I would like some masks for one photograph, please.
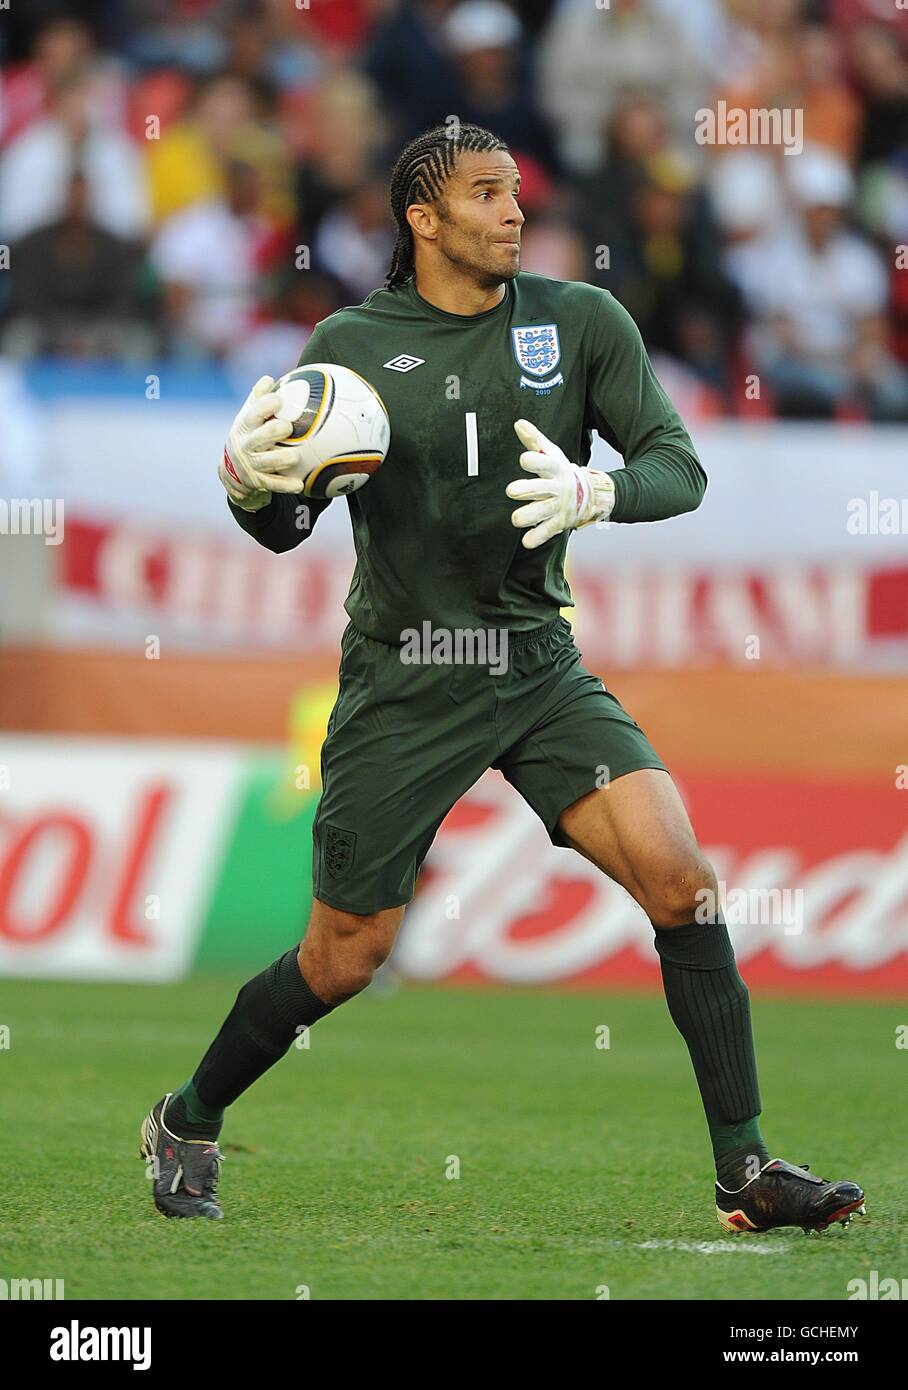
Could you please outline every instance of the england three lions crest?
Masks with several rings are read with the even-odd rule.
[[[547,391],[557,385],[563,384],[563,376],[560,372],[555,376],[549,376],[557,367],[561,357],[560,343],[557,324],[518,326],[511,329],[515,358],[522,371],[530,376],[521,375],[519,384],[521,388],[528,387],[540,392]]]

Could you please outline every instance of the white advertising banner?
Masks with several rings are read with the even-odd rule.
[[[228,828],[235,818],[243,758],[236,746],[0,735],[0,975],[160,981],[181,978],[192,959]]]
[[[692,433],[710,483],[699,511],[661,523],[583,530],[572,541],[577,555],[590,549],[605,567],[696,565],[700,568],[764,566],[770,562],[870,558],[876,562],[908,560],[908,526],[893,530],[886,502],[908,500],[908,427],[843,424],[723,422],[699,425]],[[55,462],[55,482],[72,514],[103,522],[126,522],[160,532],[181,528],[232,537],[237,530],[216,475],[233,412],[230,404],[156,401],[83,401],[65,398],[46,404],[48,431],[67,443]],[[350,536],[345,504],[340,502],[327,509],[306,547],[335,546]],[[595,435],[592,465],[610,470],[621,465],[620,457]],[[515,442],[515,477],[519,449]]]
[[[588,527],[571,538],[568,575],[575,595],[578,640],[589,660],[611,667],[736,662],[754,659],[752,637],[761,638],[759,658],[769,663],[905,669],[908,660],[908,428],[892,426],[720,422],[700,425],[694,437],[710,482],[700,510],[662,523]],[[232,403],[176,401],[146,401],[57,399],[46,406],[53,437],[67,440],[53,479],[65,508],[64,541],[55,551],[58,590],[47,610],[47,637],[61,643],[141,644],[150,633],[183,648],[310,651],[336,650],[354,558],[347,507],[339,500],[320,518],[311,538],[290,555],[274,556],[240,531],[229,513],[216,473]],[[597,436],[592,460],[598,467],[618,467],[618,457]]]

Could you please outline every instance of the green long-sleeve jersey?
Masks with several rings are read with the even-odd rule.
[[[563,570],[569,532],[530,552],[510,519],[516,506],[504,493],[509,481],[527,476],[517,463],[522,447],[513,429],[515,419],[528,418],[576,464],[589,463],[593,428],[623,456],[625,467],[614,470],[614,522],[655,521],[695,509],[702,499],[707,480],[686,429],[655,377],[635,323],[609,292],[582,282],[564,282],[521,271],[494,308],[469,317],[444,311],[421,298],[412,279],[401,287],[374,290],[361,305],[341,308],[314,327],[299,363],[333,362],[352,368],[372,384],[387,405],[392,443],[383,465],[364,487],[347,496],[358,562],[344,607],[358,629],[378,640],[397,644],[404,629],[493,627],[525,632],[549,622],[571,598]],[[305,539],[327,502],[307,501],[307,525],[300,525],[300,497],[278,494],[257,514],[231,507],[240,525],[264,545],[279,552]]]

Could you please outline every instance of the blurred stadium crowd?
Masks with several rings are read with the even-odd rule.
[[[526,221],[521,269],[603,285],[632,311],[654,356],[713,413],[908,420],[908,11],[895,0],[361,0],[87,0],[62,7],[32,0],[0,15],[0,242],[10,247],[8,272],[0,278],[0,334],[6,355],[225,362],[247,379],[294,364],[310,325],[344,303],[358,302],[385,279],[394,237],[386,195],[390,170],[403,141],[452,115],[487,126],[506,139],[521,168]],[[802,111],[804,152],[787,155],[779,145],[700,144],[696,114],[722,101],[732,108]],[[744,388],[751,372],[760,374],[759,400]]]

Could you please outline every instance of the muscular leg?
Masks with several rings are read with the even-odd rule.
[[[558,826],[571,845],[629,892],[646,912],[655,928],[670,928],[692,922],[700,902],[697,893],[718,892],[714,872],[700,850],[681,798],[669,775],[656,769],[645,769],[624,775],[608,786],[589,793],[562,812]]]
[[[347,1000],[366,988],[378,968],[389,956],[401,924],[405,906],[390,908],[368,916],[341,911],[315,899],[306,934],[298,953],[299,971],[315,994],[333,1007]]]
[[[669,1012],[688,1046],[707,1117],[720,1184],[733,1190],[751,1178],[769,1158],[759,1130],[760,1101],[752,1039],[748,993],[734,962],[734,955],[719,905],[715,874],[698,845],[681,799],[667,772],[649,769],[630,773],[580,799],[564,811],[558,824],[568,843],[624,887],[644,909],[653,924]]]
[[[219,1133],[225,1108],[286,1053],[298,1034],[336,1007],[363,990],[391,950],[404,912],[403,905],[370,915],[360,915],[338,910],[315,899],[303,944],[287,952],[241,988],[231,1011],[191,1079],[173,1097],[167,1109],[168,1124],[186,1138],[215,1139]]]

